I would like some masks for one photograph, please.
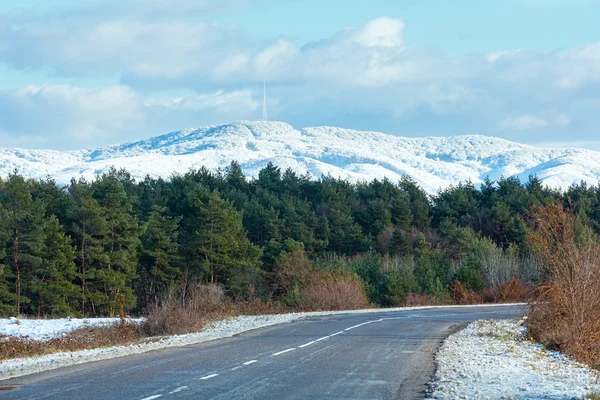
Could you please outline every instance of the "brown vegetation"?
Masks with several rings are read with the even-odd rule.
[[[469,289],[462,283],[458,281],[454,281],[451,285],[451,294],[453,303],[459,305],[463,305],[478,304],[484,302],[481,294]]]
[[[536,290],[535,286],[520,279],[513,277],[510,281],[499,284],[498,286],[485,289],[481,294],[483,302],[492,303],[508,303],[527,302],[536,297]]]
[[[153,306],[148,312],[145,323],[141,326],[145,335],[150,336],[181,334],[200,331],[206,324],[219,318],[234,315],[233,303],[225,296],[222,287],[215,285],[192,284],[187,287],[183,285],[179,289],[170,291],[161,301]]]
[[[528,324],[530,334],[536,339],[548,345],[559,349],[581,361],[596,367],[600,366],[600,278],[600,245],[591,231],[574,216],[568,213],[560,206],[551,205],[535,208],[531,215],[531,222],[534,232],[530,237],[530,243],[542,255],[545,265],[544,276],[545,280],[531,306]]]
[[[309,310],[347,310],[364,308],[369,305],[368,297],[362,283],[358,277],[352,274],[338,274],[326,272],[312,274],[313,276],[303,289],[299,305],[302,309]]]

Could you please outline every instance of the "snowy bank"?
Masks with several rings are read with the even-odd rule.
[[[439,399],[579,399],[584,395],[592,391],[600,391],[600,374],[572,360],[560,353],[545,350],[543,346],[526,339],[526,328],[522,326],[522,321],[510,320],[474,321],[463,330],[449,337],[441,347],[436,357],[438,366],[431,388],[430,398]]]
[[[7,336],[40,341],[44,341],[57,338],[61,338],[68,333],[75,330],[86,327],[111,325],[120,322],[120,318],[87,318],[81,319],[69,317],[60,319],[19,319],[12,317],[7,319],[0,319],[0,336]],[[127,319],[127,323],[140,323],[144,319]]]
[[[241,316],[218,321],[208,325],[202,332],[156,338],[150,338],[143,342],[130,345],[52,354],[36,357],[5,360],[0,363],[0,380],[3,380],[62,367],[141,353],[165,348],[182,346],[229,337],[251,330],[273,325],[292,322],[303,318],[339,314],[377,313],[438,308],[470,307],[468,306],[447,306],[433,307],[428,306],[424,307],[410,307],[379,309],[368,309],[325,312],[311,312],[256,316]],[[68,319],[58,320],[36,320],[39,326],[46,324],[53,326],[56,331],[63,332],[68,324]],[[520,306],[524,304],[490,304],[488,305],[477,305],[471,307]],[[88,323],[93,323],[102,319],[89,319]],[[6,335],[9,330],[3,332],[0,327],[0,334]],[[12,325],[8,323],[0,326]]]

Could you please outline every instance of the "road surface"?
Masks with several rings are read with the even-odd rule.
[[[524,309],[519,306],[436,308],[395,312],[332,315],[307,319],[252,331],[227,339],[69,367],[0,382],[0,399],[58,399],[65,400],[112,399],[152,400],[217,399],[413,399],[424,398],[427,383],[434,373],[434,355],[442,340],[466,322],[481,319],[514,318],[522,315]]]

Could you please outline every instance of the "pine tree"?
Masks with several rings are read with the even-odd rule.
[[[6,249],[9,239],[9,233],[6,226],[6,211],[1,203],[0,206],[0,316],[10,315],[14,310],[16,298],[12,283],[11,284],[12,277],[10,269],[7,264],[6,253]],[[0,187],[2,186],[2,182],[0,179]]]
[[[45,223],[45,237],[43,249],[41,253],[41,267],[31,279],[29,284],[31,293],[35,296],[33,300],[35,307],[31,310],[36,312],[38,317],[42,316],[71,314],[76,310],[78,302],[78,287],[74,282],[76,275],[75,250],[71,244],[70,238],[65,235],[56,217],[51,215]]]
[[[187,245],[187,255],[201,260],[200,265],[203,271],[199,271],[206,281],[213,283],[220,282],[226,284],[231,277],[248,269],[256,268],[262,252],[260,248],[250,243],[243,228],[241,214],[236,211],[231,204],[222,199],[217,191],[213,191],[210,196],[206,205],[201,211],[199,224]]]
[[[140,259],[140,267],[144,270],[144,275],[150,277],[149,285],[143,289],[145,301],[151,298],[156,302],[158,301],[158,295],[174,283],[181,273],[181,271],[177,265],[178,257],[178,242],[177,244],[179,224],[181,217],[172,218],[165,215],[166,208],[155,206],[150,213],[148,220],[144,226],[141,237],[142,249],[142,255]]]
[[[34,201],[30,193],[31,183],[15,173],[9,176],[8,181],[4,184],[0,195],[5,206],[5,225],[9,234],[9,244],[7,249],[9,264],[14,275],[15,285],[15,311],[18,316],[21,312],[24,306],[30,302],[25,284],[29,277],[35,274],[41,263],[40,254],[42,250],[44,238],[43,225],[43,218],[44,208],[40,201]]]
[[[97,301],[102,301],[103,295],[93,283],[97,278],[97,270],[110,262],[108,256],[104,251],[103,242],[108,233],[104,212],[96,200],[92,198],[91,184],[81,178],[79,181],[72,180],[68,190],[72,197],[73,201],[68,213],[70,226],[70,232],[76,245],[76,252],[80,294],[79,312],[84,315],[90,311],[94,315],[98,314],[96,305]]]
[[[133,199],[128,196],[124,185],[119,179],[119,175],[115,173],[110,173],[104,175],[92,184],[92,195],[101,207],[106,226],[106,234],[103,239],[103,250],[107,257],[106,264],[99,265],[96,271],[96,278],[95,283],[97,293],[103,291],[104,296],[96,300],[101,312],[113,315],[118,312],[121,299],[124,299],[125,307],[130,308],[134,307],[136,302],[132,287],[132,282],[137,276],[137,261],[139,245],[139,223],[133,213]]]

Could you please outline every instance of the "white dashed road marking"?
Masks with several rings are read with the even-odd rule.
[[[272,356],[276,356],[292,351],[296,349],[294,348],[290,348],[285,350],[272,354]]]
[[[220,374],[213,374],[209,375],[199,378],[201,380],[205,380],[213,378],[219,375]]]
[[[384,318],[377,320],[368,321],[360,324],[355,325],[327,336],[322,337],[299,346],[298,348],[303,348],[337,335],[343,334],[344,332],[372,323],[380,322],[385,320],[392,319],[401,319],[398,317],[396,318]],[[233,371],[241,368],[244,366],[250,365],[258,362],[258,360],[250,360],[230,369]],[[199,378],[199,380],[207,380],[219,376],[219,373],[215,373]],[[274,353],[272,356],[276,356],[290,352],[296,349],[296,348],[290,348],[285,350]],[[182,391],[188,388],[188,386],[181,386],[168,393],[170,394],[174,394]],[[158,394],[140,399],[143,400],[153,400],[159,398],[163,396],[162,394]],[[401,352],[407,354],[412,353],[415,351],[403,351]]]

